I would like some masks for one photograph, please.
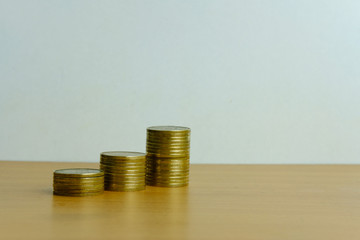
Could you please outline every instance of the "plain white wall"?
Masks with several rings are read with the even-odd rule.
[[[146,127],[153,125],[181,125],[192,127],[192,149],[191,162],[196,163],[360,163],[360,13],[360,1],[280,0],[267,1],[191,0],[162,1],[158,0],[94,1],[84,0],[0,1],[0,160],[70,161],[98,161],[100,152],[108,150],[145,151]]]

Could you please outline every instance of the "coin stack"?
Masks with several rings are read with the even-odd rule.
[[[188,185],[189,179],[189,167],[190,145],[190,128],[177,126],[155,126],[147,128],[147,154],[146,159],[147,163],[146,167],[146,184],[151,186],[172,187],[180,187]]]
[[[53,192],[55,195],[72,196],[84,196],[97,195],[103,193],[104,189],[104,173],[101,169],[78,168],[74,168],[70,169],[65,169],[55,170],[53,176]]]
[[[145,189],[145,168],[146,154],[138,152],[113,151],[111,152],[105,152],[101,153],[100,158],[100,168],[104,171],[105,175],[104,182],[105,190],[112,191],[137,191]]]

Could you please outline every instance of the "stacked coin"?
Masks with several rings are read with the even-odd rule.
[[[147,128],[147,154],[146,159],[147,163],[146,168],[146,185],[168,187],[179,187],[188,185],[189,179],[189,167],[190,145],[190,128],[177,126],[156,126]]]
[[[105,190],[112,191],[137,191],[145,189],[145,169],[146,153],[137,152],[113,151],[111,152],[105,152],[101,153],[100,160],[100,168],[104,171],[105,175],[105,184]]]
[[[72,196],[82,196],[97,195],[103,193],[104,189],[104,173],[101,169],[78,168],[74,168],[70,169],[65,169],[55,170],[53,176],[53,192],[55,195]]]

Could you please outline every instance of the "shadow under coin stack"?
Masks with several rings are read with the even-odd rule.
[[[71,169],[65,169],[55,170],[53,176],[53,192],[55,195],[72,196],[84,196],[97,195],[103,193],[104,189],[104,173],[101,169],[78,168]]]
[[[101,153],[100,160],[100,168],[104,171],[105,175],[104,182],[105,190],[112,191],[137,191],[145,189],[145,168],[146,154],[138,152],[113,151],[111,152],[105,152]]]
[[[190,146],[190,128],[177,126],[156,126],[147,128],[147,134],[146,179],[146,185],[165,187],[178,187],[187,186],[189,181],[189,168]]]

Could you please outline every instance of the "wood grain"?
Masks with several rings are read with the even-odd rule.
[[[52,196],[52,171],[59,168],[76,167],[99,167],[96,163],[57,163],[11,162],[1,161],[0,166],[0,239],[131,239],[218,239],[285,240],[360,239],[360,166],[354,165],[191,165],[190,186],[183,188],[170,188],[148,187],[145,191],[135,192],[107,192],[99,196],[81,198],[56,196]]]

